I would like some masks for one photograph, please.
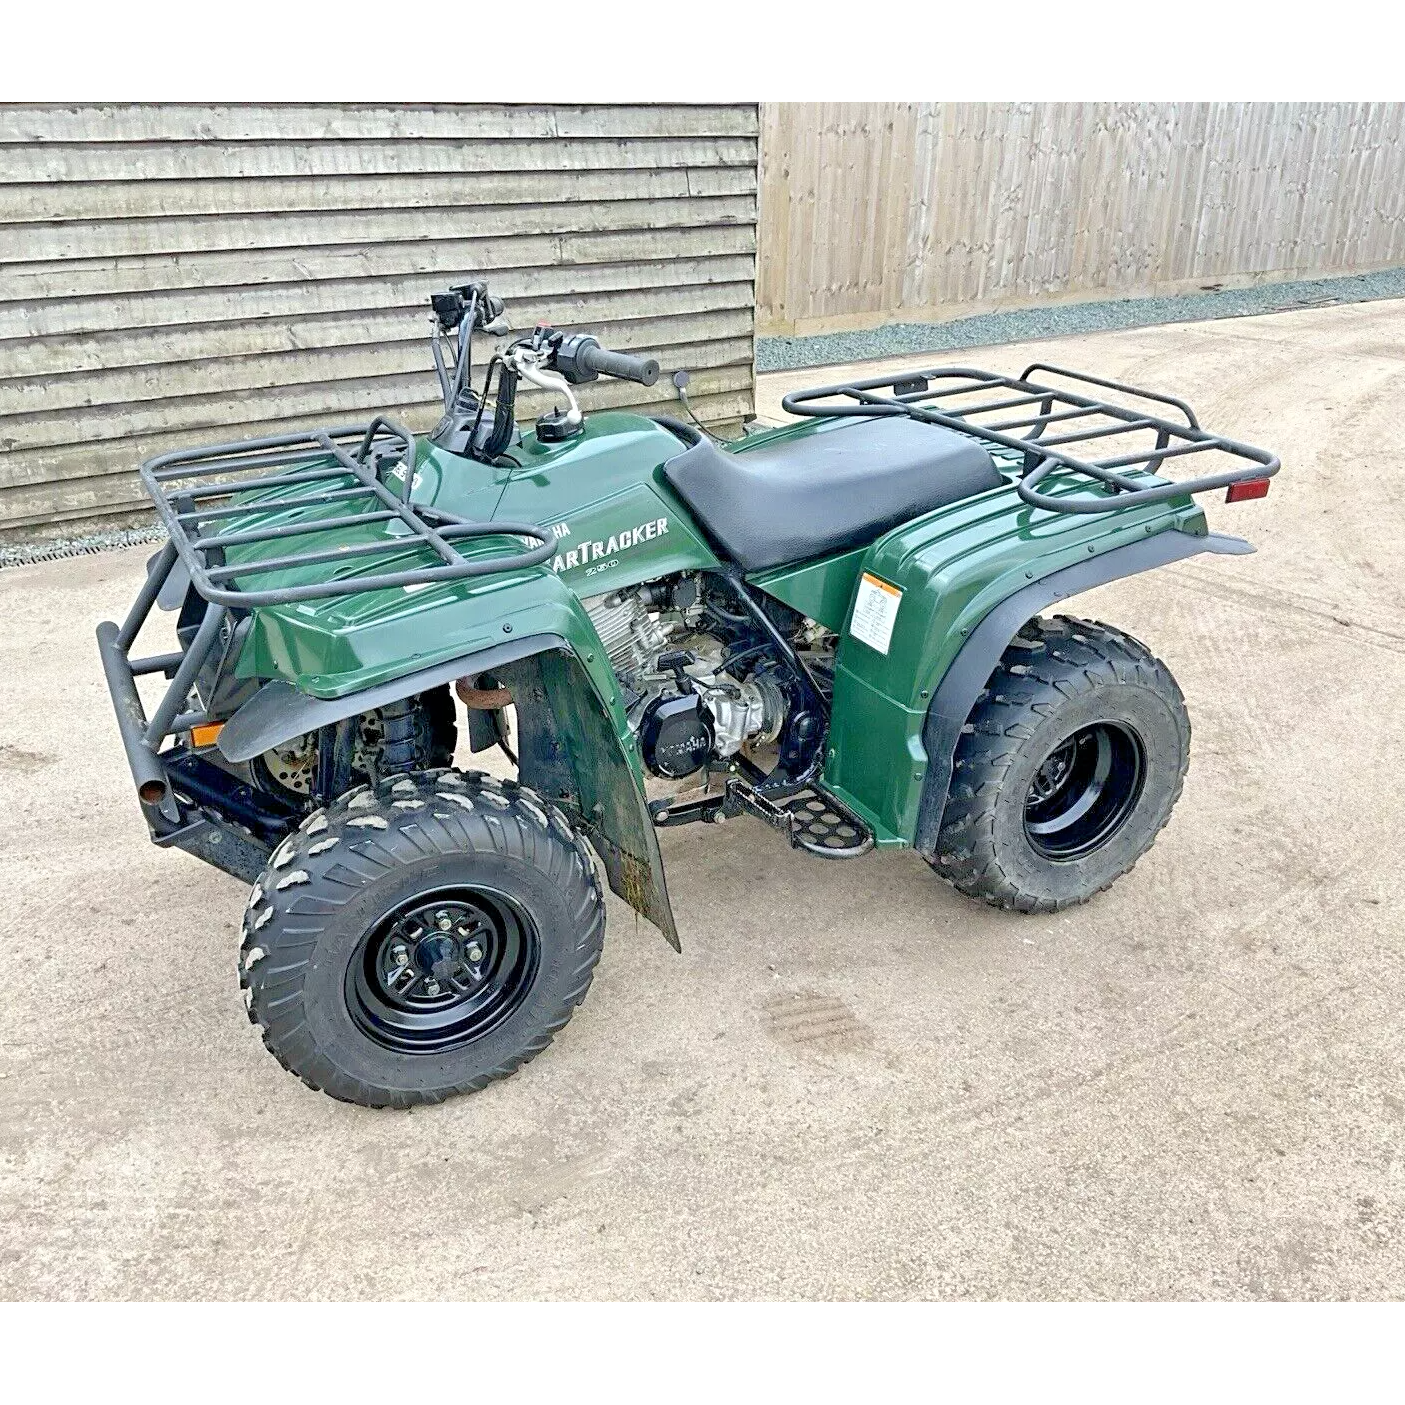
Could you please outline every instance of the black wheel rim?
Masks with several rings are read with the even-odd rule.
[[[349,966],[345,981],[348,1010],[360,1029],[383,1047],[409,1053],[441,1053],[477,1041],[503,1022],[521,1004],[535,980],[540,960],[540,938],[535,924],[515,901],[495,891],[462,887],[447,887],[415,895],[380,918],[361,942]]]
[[[1061,863],[1084,858],[1109,842],[1127,820],[1141,796],[1145,777],[1144,750],[1139,736],[1124,724],[1106,721],[1088,725],[1064,740],[1045,757],[1030,784],[1024,802],[1024,830],[1031,847],[1044,858]]]

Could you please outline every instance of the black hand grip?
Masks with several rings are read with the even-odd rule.
[[[578,354],[578,360],[584,367],[597,373],[628,380],[650,387],[657,381],[660,369],[657,360],[651,358],[647,360],[606,350],[596,343],[584,346]]]

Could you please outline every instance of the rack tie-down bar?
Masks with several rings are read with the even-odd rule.
[[[1015,487],[1021,499],[1032,506],[1058,513],[1101,513],[1270,478],[1279,470],[1281,460],[1270,452],[1202,429],[1191,407],[1174,397],[1044,363],[1032,363],[1017,377],[962,366],[906,372],[849,383],[792,392],[781,400],[787,413],[808,416],[904,416],[951,429],[1023,455],[1023,475]],[[1149,485],[1127,471],[1155,474],[1166,460],[1210,452],[1241,460],[1240,465],[1193,479]],[[1093,398],[1068,388],[1035,381],[1036,372],[1057,376],[1175,409],[1184,419],[1183,424],[1139,407]],[[1055,496],[1037,491],[1049,474],[1061,469],[1088,475],[1109,491]],[[1100,458],[1076,456],[1074,449],[1127,435],[1121,450]],[[1068,426],[1068,431],[1044,437],[1052,425]],[[1029,411],[991,421],[990,415],[1006,416],[1009,411]]]

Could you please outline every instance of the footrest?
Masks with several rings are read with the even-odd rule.
[[[715,823],[746,813],[785,833],[792,845],[814,855],[830,859],[846,859],[861,856],[874,848],[874,838],[869,826],[828,792],[814,785],[773,797],[744,779],[729,777],[724,792],[686,800],[675,797],[650,801],[649,808],[655,826],[660,828],[700,821]]]
[[[828,792],[808,787],[781,803],[780,808],[790,817],[789,836],[793,845],[819,857],[837,859],[857,857],[870,851],[875,846],[872,832],[863,821]]]

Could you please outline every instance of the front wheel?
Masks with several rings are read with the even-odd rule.
[[[474,1090],[511,1073],[546,1046],[584,998],[603,945],[604,898],[585,844],[557,809],[526,788],[476,773],[436,770],[393,777],[350,793],[312,816],[276,850],[251,895],[244,922],[239,974],[251,1017],[277,1060],[311,1087],[362,1105],[404,1107]]]
[[[951,786],[932,867],[961,892],[1007,909],[1048,913],[1089,899],[1132,868],[1167,822],[1188,770],[1190,727],[1182,695],[1168,668],[1130,635],[1098,623],[1062,617],[1029,621],[1006,650],[957,745]]]

